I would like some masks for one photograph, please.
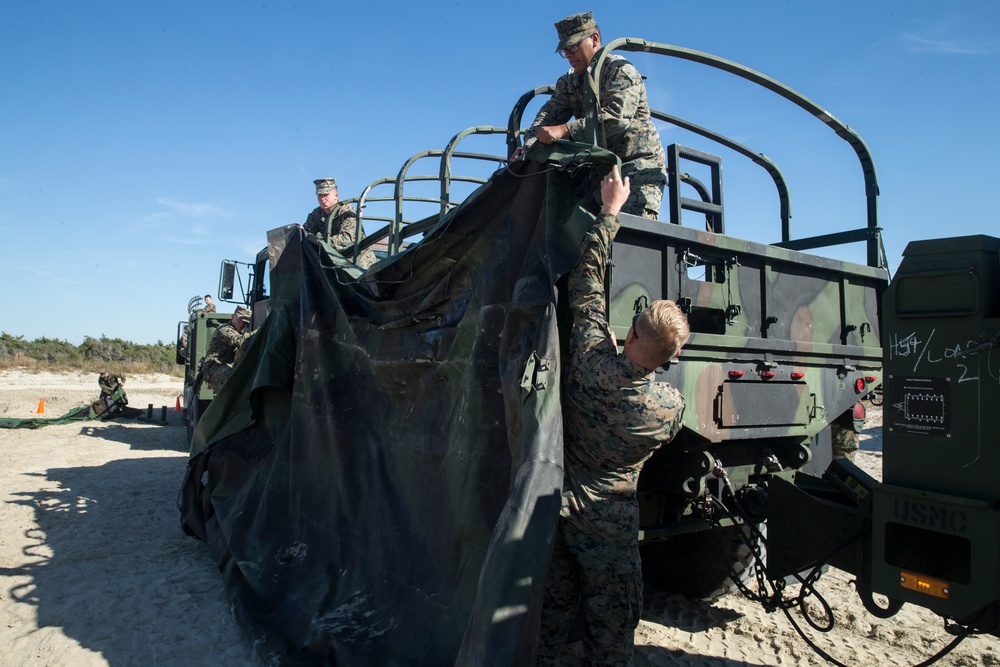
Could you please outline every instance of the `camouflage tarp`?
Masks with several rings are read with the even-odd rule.
[[[238,617],[268,664],[388,665],[525,664],[534,650],[543,582],[557,518],[562,477],[562,433],[555,284],[578,257],[579,241],[594,216],[578,206],[571,183],[587,183],[587,168],[561,171],[530,161],[499,172],[416,246],[364,275],[307,238],[294,226],[272,232],[269,245],[279,256],[271,271],[272,309],[231,378],[199,422],[181,497],[184,529],[207,542],[222,571]],[[570,153],[538,147],[531,155],[571,162]],[[585,160],[608,162],[614,156],[588,153]]]
[[[0,419],[0,428],[28,428],[33,429],[48,425],[66,424],[74,422],[108,418],[120,414],[128,402],[123,388],[119,387],[106,400],[100,399],[91,404],[77,407],[59,417],[7,418]]]

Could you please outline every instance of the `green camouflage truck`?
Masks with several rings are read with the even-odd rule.
[[[184,366],[183,415],[187,438],[189,442],[201,416],[214,399],[215,393],[206,382],[200,381],[199,372],[210,341],[217,328],[231,321],[232,313],[204,312],[201,296],[190,298],[187,308],[188,318],[177,323],[175,354],[176,364]],[[237,305],[246,305],[260,302],[263,307],[260,316],[255,315],[254,322],[260,322],[266,315],[266,285],[265,278],[266,253],[265,249],[264,260],[260,263],[262,279],[257,279],[252,269],[244,275],[239,272],[239,266],[255,266],[225,259],[221,264],[218,294],[220,301]]]
[[[862,169],[867,217],[844,232],[793,239],[790,222],[791,197],[780,168],[755,149],[654,108],[653,117],[743,155],[768,173],[777,191],[781,229],[775,244],[743,240],[726,233],[726,222],[742,214],[725,210],[721,157],[676,143],[666,147],[669,182],[660,221],[622,215],[607,280],[610,324],[621,341],[637,312],[659,297],[675,300],[687,314],[693,334],[678,360],[657,371],[658,378],[682,389],[687,405],[681,434],[647,461],[639,479],[640,541],[645,581],[658,588],[708,600],[737,587],[787,612],[810,596],[826,608],[814,584],[828,565],[856,574],[861,601],[872,614],[887,618],[909,601],[949,618],[957,640],[975,630],[998,633],[1000,502],[992,480],[999,462],[987,432],[990,409],[997,400],[1000,370],[993,351],[1000,340],[1000,240],[980,237],[914,243],[891,284],[880,240],[875,166],[864,140],[822,107],[758,72],[705,53],[630,38],[611,42],[596,57],[595,80],[608,53],[620,49],[679,58],[734,74],[781,96],[822,122],[853,149]],[[297,324],[272,316],[248,353],[264,370],[236,367],[234,393],[213,405],[214,431],[196,432],[180,506],[184,530],[207,541],[235,594],[248,632],[265,637],[292,612],[303,617],[276,630],[288,643],[266,649],[274,655],[332,645],[362,655],[435,656],[438,665],[454,663],[457,647],[508,634],[516,639],[503,650],[530,652],[531,591],[545,567],[526,555],[545,553],[543,536],[529,530],[549,497],[529,495],[507,516],[520,476],[508,485],[507,469],[489,468],[484,480],[445,476],[498,444],[474,442],[442,467],[420,468],[453,433],[418,434],[409,450],[407,411],[420,401],[418,366],[446,369],[435,356],[385,358],[386,420],[402,443],[361,439],[341,451],[336,441],[353,436],[351,409],[330,420],[348,363],[293,373],[263,355],[275,348],[289,360],[302,352],[284,338]],[[481,125],[458,134],[446,148],[410,157],[396,176],[375,181],[354,201],[359,223],[384,222],[346,256],[372,246],[387,263],[374,267],[371,285],[337,253],[289,226],[271,231],[265,247],[250,264],[224,262],[222,282],[231,294],[244,266],[250,275],[243,300],[253,305],[255,327],[270,310],[267,279],[291,242],[293,262],[311,262],[307,289],[340,289],[350,316],[315,295],[302,300],[311,318],[339,312],[321,336],[307,323],[296,341],[315,355],[339,346],[363,358],[392,332],[364,308],[378,304],[378,288],[407,290],[408,245],[427,233],[436,241],[469,200],[452,193],[453,182],[483,183],[453,174],[457,157],[506,164],[521,143],[523,115],[530,101],[553,90],[543,86],[521,96],[505,128]],[[878,483],[846,459],[832,457],[833,430],[861,426],[864,398],[885,399],[885,479]],[[476,134],[506,136],[506,150],[488,154],[460,152],[457,143]],[[816,255],[815,249],[847,243],[865,244],[865,264]],[[504,515],[491,515],[474,545],[448,531],[478,525],[480,509],[500,505],[508,491]],[[276,279],[274,301],[301,294],[294,267]],[[411,175],[411,167],[423,158],[438,161],[435,176]],[[532,460],[522,467],[542,480],[555,459]],[[437,182],[439,194],[427,198],[410,190],[418,181]],[[544,168],[572,174],[580,163],[552,158]],[[498,445],[500,466],[516,458],[512,440]],[[707,184],[685,172],[689,161],[708,169]],[[249,420],[245,403],[256,395],[260,421]],[[380,201],[391,206],[389,215],[375,216],[366,207]],[[403,210],[416,202],[437,208],[418,216]],[[521,385],[533,401],[533,376],[525,369]],[[427,385],[432,394],[448,384],[448,372]],[[290,396],[276,390],[278,377],[294,383]],[[803,584],[797,599],[784,592],[797,577]],[[222,426],[224,403],[241,414]],[[432,650],[425,644],[428,626],[440,631]],[[596,134],[568,153],[601,144]],[[485,624],[462,614],[483,607]],[[322,511],[299,522],[299,514],[317,506]],[[357,555],[357,533],[368,539]],[[475,419],[454,426],[463,434]],[[441,630],[439,611],[452,623]],[[482,487],[497,497],[474,495]],[[326,597],[309,607],[318,590]]]
[[[196,385],[201,362],[207,351],[208,344],[215,330],[220,326],[229,322],[232,314],[203,311],[201,296],[194,296],[188,303],[188,318],[177,323],[175,358],[177,364],[184,366],[183,417],[188,441],[200,416],[211,402],[215,393],[203,382]]]
[[[838,422],[859,430],[865,414],[860,402],[882,383],[879,303],[888,283],[877,218],[877,180],[873,160],[862,138],[828,112],[796,92],[755,71],[705,53],[630,38],[617,40],[604,47],[605,56],[618,49],[682,58],[738,75],[790,100],[836,132],[856,152],[863,171],[868,217],[857,229],[813,238],[792,238],[790,221],[791,197],[781,170],[762,153],[686,120],[652,109],[654,118],[712,141],[762,167],[774,182],[779,208],[781,242],[770,245],[726,236],[721,157],[678,144],[665,147],[670,182],[659,222],[623,214],[608,279],[611,327],[622,341],[637,311],[656,298],[674,299],[687,314],[693,333],[679,360],[658,371],[658,378],[680,388],[687,401],[683,430],[671,445],[658,451],[646,464],[639,483],[642,557],[647,581],[664,590],[710,599],[731,590],[752,571],[753,542],[741,519],[721,510],[717,501],[723,491],[722,469],[742,502],[759,510],[754,519],[762,522],[768,481],[775,476],[791,477],[798,470],[820,472],[831,462],[831,429]],[[355,246],[353,257],[370,246],[381,260],[396,254],[437,223],[462,200],[454,192],[458,183],[481,185],[487,179],[459,173],[457,165],[483,162],[503,165],[520,145],[522,114],[533,99],[553,92],[549,85],[525,93],[514,106],[506,127],[474,126],[456,134],[443,149],[423,151],[409,158],[395,175],[374,180],[357,198],[345,200],[356,207],[358,225],[382,225]],[[255,326],[267,315],[267,269],[280,256],[284,236],[279,227],[252,263],[225,260],[220,277],[220,300],[236,300],[253,305]],[[805,251],[819,247],[858,242],[865,244],[868,263],[863,265],[826,258]],[[501,136],[507,141],[504,152],[480,153],[460,150],[460,144],[474,136]],[[684,171],[689,162],[707,166],[711,174],[708,185]],[[440,191],[432,196],[414,192],[419,183],[431,181]],[[415,164],[437,163],[436,174],[416,175]],[[410,210],[420,204],[432,206],[429,213],[413,215]],[[380,202],[390,210],[382,216],[368,212]],[[682,224],[690,213],[698,217],[698,227]]]

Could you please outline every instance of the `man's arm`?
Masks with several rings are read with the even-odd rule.
[[[326,216],[322,214],[322,209],[318,207],[309,213],[303,227],[306,232],[310,234],[323,236],[326,232],[325,226]]]
[[[617,216],[629,195],[629,179],[622,180],[616,164],[610,173],[603,179],[601,189],[603,204],[601,212],[596,222],[586,234],[582,242],[581,257],[571,274],[569,280],[570,309],[573,315],[573,327],[571,339],[572,353],[584,352],[606,341],[613,341],[607,319],[607,309],[605,295],[605,274],[611,244],[620,226]]]
[[[530,128],[525,131],[524,137],[526,148],[537,139],[544,144],[549,144],[555,139],[560,139],[572,134],[572,127],[578,124],[582,127],[583,120],[571,120],[574,115],[573,95],[570,89],[569,80],[570,74],[562,77],[557,81],[554,92],[541,108],[537,114]]]

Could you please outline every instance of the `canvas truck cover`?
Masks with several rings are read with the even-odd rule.
[[[246,355],[197,427],[180,499],[183,529],[206,542],[223,575],[239,621],[255,641],[266,664],[382,665],[525,664],[534,651],[545,575],[558,516],[562,476],[559,339],[556,323],[556,280],[577,261],[580,239],[595,217],[581,206],[572,184],[587,183],[590,164],[606,170],[616,157],[594,148],[538,146],[522,161],[498,172],[415,246],[364,274],[292,226],[272,232],[272,312],[255,335]]]

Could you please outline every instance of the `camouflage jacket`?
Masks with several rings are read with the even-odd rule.
[[[337,251],[343,254],[350,260],[353,256],[355,241],[355,231],[357,227],[357,217],[355,211],[348,205],[341,202],[336,205],[328,217],[320,207],[315,208],[308,216],[303,226],[306,232],[312,234],[325,239],[329,223],[330,236],[327,240]],[[376,261],[374,254],[370,248],[362,251],[359,256],[357,265],[363,268],[368,268]],[[359,241],[367,236],[361,228]]]
[[[100,375],[98,381],[102,396],[109,396],[118,388],[124,379],[118,376],[110,375],[106,378]]]
[[[605,60],[600,83],[600,101],[598,142],[622,159],[622,177],[629,176],[633,185],[648,183],[666,183],[665,157],[658,133],[651,119],[646,89],[641,76],[633,65],[621,56],[611,55]],[[586,124],[584,105],[585,75],[570,71],[557,80],[554,93],[539,111],[530,128],[525,131],[526,146],[533,143],[539,127],[567,124],[573,141],[583,141]]]
[[[218,364],[232,367],[236,361],[236,354],[245,339],[251,335],[251,331],[248,325],[241,331],[236,330],[230,322],[217,328],[210,341],[202,365],[202,370],[206,371],[214,365]]]
[[[563,395],[564,433],[564,485],[561,513],[562,517],[607,542],[635,540],[638,529],[638,507],[635,499],[638,477],[643,463],[659,446],[670,441],[681,428],[684,404],[681,393],[670,384],[655,381],[655,372],[639,366],[617,351],[607,320],[604,279],[611,243],[619,227],[616,216],[602,214],[584,238],[581,258],[569,277],[570,306],[574,317],[570,346],[570,362]]]

